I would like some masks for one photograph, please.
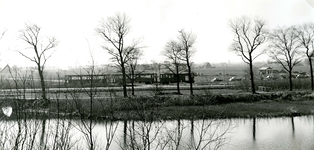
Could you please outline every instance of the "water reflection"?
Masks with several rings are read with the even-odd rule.
[[[234,128],[231,134],[232,136],[228,145],[225,145],[222,149],[228,150],[231,149],[240,149],[244,150],[257,149],[294,149],[314,149],[314,145],[311,143],[314,139],[314,126],[313,117],[304,116],[302,117],[293,117],[273,118],[257,119],[259,118],[247,119],[233,119],[232,124],[235,125],[237,124],[236,128]],[[249,129],[253,123],[253,130],[247,130]]]
[[[292,115],[291,120],[292,132],[292,136],[294,139],[295,135],[295,128],[294,121],[294,117]]]
[[[123,124],[124,124],[123,132],[124,134],[123,135],[123,139],[124,143],[123,141],[124,146],[122,147],[126,147],[127,145],[126,140],[127,142],[127,134],[128,136],[127,129],[127,121],[125,120]]]
[[[237,119],[205,120],[184,120],[162,121],[149,122],[141,121],[130,121],[112,122],[118,127],[113,139],[110,149],[144,149],[148,147],[152,149],[200,149],[206,146],[213,149],[218,147],[224,150],[229,150],[273,149],[314,149],[314,116],[304,116],[301,117],[265,118]],[[24,140],[25,146],[33,143],[34,147],[38,147],[44,142],[43,147],[53,149],[54,145],[63,145],[63,147],[78,149],[86,149],[85,135],[76,127],[80,122],[80,120],[28,120],[4,120],[0,121],[1,134],[4,141],[0,141],[5,145],[7,149],[20,148]],[[97,122],[93,129],[94,136],[97,137],[96,143],[100,149],[104,148],[106,144],[106,134],[108,134],[108,123]],[[23,147],[27,149],[32,147]]]
[[[253,121],[253,141],[257,140],[256,139],[256,118],[254,116]]]
[[[190,133],[190,138],[191,136],[190,141],[191,142],[190,145],[195,145],[194,132],[194,120],[192,120],[194,119],[190,120],[190,127],[191,125]]]

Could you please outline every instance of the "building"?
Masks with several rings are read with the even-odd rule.
[[[273,68],[271,67],[262,67],[260,68],[259,69],[259,73],[261,77],[265,77],[270,75],[273,74]]]
[[[259,68],[259,74],[262,80],[275,79],[282,79],[287,78],[287,72],[284,70],[283,69],[279,71],[279,70],[274,69],[271,67],[263,67]]]

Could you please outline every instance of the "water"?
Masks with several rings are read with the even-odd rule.
[[[274,150],[301,149],[314,149],[314,116],[303,116],[299,117],[264,118],[262,119],[257,118],[247,119],[231,119],[209,120],[193,120],[156,121],[152,123],[137,121],[102,122],[92,123],[93,140],[98,149],[105,149],[109,133],[113,135],[110,149],[130,149],[130,147],[135,147],[139,149],[144,149],[148,147],[152,149],[162,149],[163,146],[166,149],[173,149],[177,147],[180,149],[190,149],[198,147],[217,148],[224,150],[250,150],[255,149],[262,150],[276,149]],[[21,149],[29,148],[33,141],[33,149],[39,149],[43,142],[45,147],[51,149],[55,146],[66,147],[74,149],[87,149],[86,137],[83,133],[88,133],[87,128],[90,122],[86,121],[86,126],[79,120],[44,120],[46,121],[33,119],[22,121],[18,121],[6,120],[4,116],[0,122],[1,136],[0,147],[7,149],[17,146]],[[43,128],[42,124],[45,124],[45,128]],[[21,146],[24,140],[23,148]]]
[[[237,126],[233,129],[231,138],[229,144],[225,145],[222,149],[241,149],[243,150],[258,149],[262,150],[267,149],[281,150],[310,149],[314,149],[314,143],[313,145],[314,135],[314,127],[313,116],[304,116],[302,117],[287,117],[279,118],[259,119],[255,119],[255,127],[254,124],[254,119],[233,119],[233,124]]]

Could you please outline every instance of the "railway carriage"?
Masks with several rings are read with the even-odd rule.
[[[93,81],[94,86],[118,86],[122,85],[122,74],[103,74],[99,75],[92,75],[94,76],[88,75],[66,75],[65,78],[65,84],[67,85],[76,86],[74,85],[86,86],[90,85],[91,81]],[[135,81],[137,83],[143,83],[148,84],[159,83],[163,84],[176,83],[177,79],[175,75],[170,73],[164,73],[159,75],[159,76],[155,73],[143,73],[145,74],[141,74],[137,75],[137,77]],[[180,82],[190,83],[189,82],[188,73],[181,73],[180,75],[179,73],[179,78]],[[192,74],[192,81],[190,82],[194,82],[194,77]],[[130,83],[130,81],[127,77],[127,83]]]
[[[122,75],[120,74],[103,74],[101,75],[66,75],[65,78],[65,84],[68,85],[85,85],[83,86],[89,85],[93,80],[93,84],[96,86],[106,86],[117,85],[121,85],[122,83]]]
[[[165,74],[160,74],[160,83],[163,84],[175,83],[177,82],[177,78],[175,74],[167,73],[163,73]],[[179,76],[179,82],[181,82],[190,83],[188,75],[188,73],[180,73]],[[194,83],[194,77],[192,73],[192,81],[190,82]]]
[[[137,80],[136,78],[136,82],[148,84],[157,83],[158,81],[157,77],[158,77],[156,73],[147,73],[145,74],[139,74]]]

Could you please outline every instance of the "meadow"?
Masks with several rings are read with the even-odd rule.
[[[226,65],[218,64],[213,67],[209,68],[195,68],[194,71],[196,73],[195,80],[195,85],[212,85],[216,84],[231,85],[235,85],[234,89],[249,91],[250,85],[250,77],[248,71],[248,66],[243,63],[238,63],[234,64],[230,64]],[[289,90],[289,83],[288,79],[272,80],[261,80],[258,69],[261,67],[267,66],[271,67],[275,70],[282,71],[282,67],[278,64],[272,64],[268,65],[263,63],[257,63],[254,68],[254,73],[256,84],[256,89],[258,89],[258,86],[264,86],[269,87],[273,90]],[[301,90],[310,90],[310,78],[306,78],[304,79],[293,79],[293,83],[294,89]],[[300,64],[302,65],[295,66],[293,72],[305,72],[309,74],[309,66]],[[237,77],[242,79],[242,81],[228,81],[232,77]],[[215,78],[219,78],[224,80],[223,81],[215,82],[210,81]]]

